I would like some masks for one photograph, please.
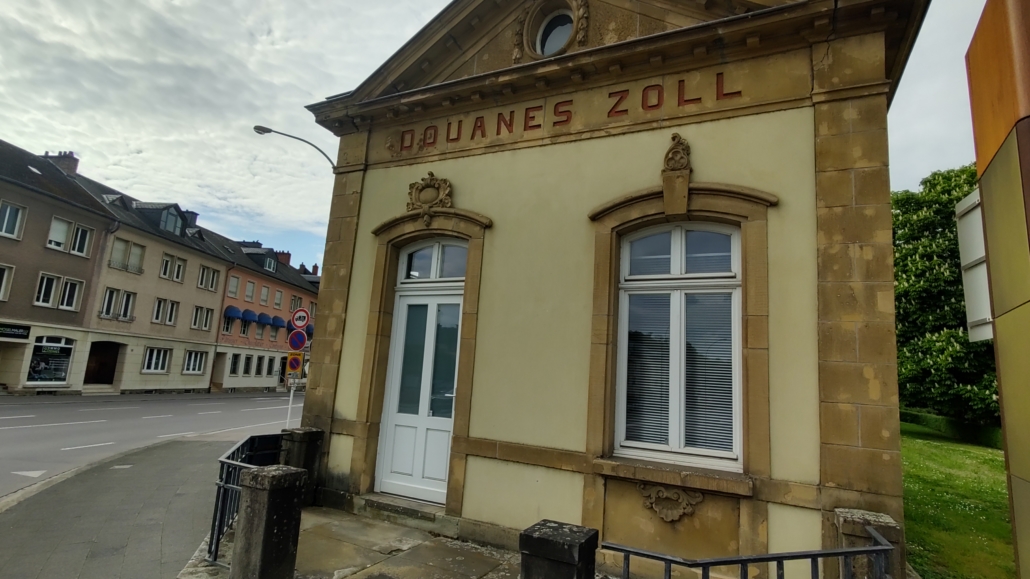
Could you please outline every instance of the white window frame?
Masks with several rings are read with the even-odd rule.
[[[120,293],[119,289],[109,287],[105,289],[104,295],[99,316],[103,318],[115,318],[118,312],[118,308]]]
[[[191,329],[201,329],[201,327],[205,310],[202,306],[195,306],[191,320]]]
[[[230,276],[227,285],[227,297],[237,298],[238,294],[240,279],[238,276]],[[235,288],[233,283],[235,280]]]
[[[197,288],[207,289],[209,275],[211,270],[207,266],[201,265],[199,271],[198,281]]]
[[[413,289],[424,285],[426,289],[435,288],[464,288],[465,275],[459,278],[439,278],[442,265],[443,245],[462,247],[468,251],[468,243],[455,239],[433,239],[418,243],[415,243],[405,247],[400,255],[398,267],[397,282],[398,288]],[[426,248],[433,248],[432,260],[430,270],[430,277],[425,279],[406,279],[408,255]]]
[[[185,351],[182,375],[203,375],[206,371],[206,366],[207,352],[203,351],[196,351],[189,350]]]
[[[177,315],[178,317],[180,303],[178,302],[169,300],[168,303],[164,321],[165,325],[174,326],[177,324]]]
[[[572,26],[575,27],[575,18],[572,12],[567,9],[559,9],[552,12],[545,17],[536,33],[536,40],[534,46],[538,54],[547,58],[558,55],[561,51],[561,49],[557,52],[550,55],[545,55],[544,51],[544,47],[542,43],[544,31],[551,20],[561,15],[568,16],[573,22]],[[570,38],[576,34],[576,30],[574,28],[570,33]],[[568,45],[568,39],[563,47]]]
[[[278,338],[279,330],[279,328],[275,326],[272,326],[270,330],[270,334],[269,339],[270,342],[277,342]]]
[[[220,273],[217,269],[209,268],[210,272],[210,278],[209,284],[207,288],[209,291],[216,292],[218,287],[219,277],[220,277],[219,272]]]
[[[264,305],[267,306],[269,299],[270,287],[266,285],[261,286],[259,301],[260,305]]]
[[[175,261],[175,257],[169,254],[163,254],[162,259],[161,268],[158,276],[165,279],[171,279]]]
[[[73,232],[71,242],[69,246],[69,254],[87,258],[91,255],[91,251],[95,233],[95,229],[89,227],[81,224],[76,223]],[[75,250],[78,243],[80,231],[86,234],[85,248],[82,252]]]
[[[68,252],[70,243],[70,238],[73,233],[75,226],[75,222],[55,215],[52,218],[45,247],[51,249],[64,252]],[[58,221],[62,222],[66,224],[66,232],[63,240],[55,240],[51,237],[54,225]]]
[[[227,335],[231,335],[235,324],[234,323],[235,319],[228,316],[223,316],[223,320],[222,333]]]
[[[0,237],[3,237],[16,240],[21,240],[28,212],[27,207],[6,200],[0,199],[0,210],[5,205],[15,208],[19,210],[18,216],[16,219],[13,235],[3,232],[6,228],[6,223],[0,223]]]
[[[253,303],[255,295],[256,287],[256,283],[253,281],[247,281],[245,286],[245,290],[244,301],[251,303]]]
[[[278,310],[282,310],[283,290],[276,290],[275,295],[273,307]]]
[[[143,363],[141,373],[146,374],[167,374],[170,364],[172,356],[172,350],[167,348],[146,347],[144,352]]]
[[[255,377],[264,377],[265,361],[265,356],[257,356],[255,361],[254,374]]]
[[[16,268],[15,266],[6,264],[0,264],[0,270],[3,270],[3,276],[0,280],[0,301],[6,301],[9,299],[10,289],[13,282],[13,278]]]
[[[254,355],[244,355],[243,361],[243,365],[241,375],[244,376],[252,376],[253,371],[253,367]]]
[[[270,257],[266,257],[264,267],[267,271],[275,272],[278,261],[277,258]]]
[[[164,298],[156,298],[152,316],[151,322],[159,324],[163,323],[164,317],[164,311],[167,306],[168,300]]]
[[[240,334],[238,334],[242,337],[248,337],[249,335],[250,327],[252,323],[251,321],[241,319]]]
[[[44,272],[41,272],[37,281],[37,286],[33,295],[33,305],[41,307],[55,308],[60,296],[63,277]],[[46,302],[39,301],[40,289],[44,278],[54,279],[50,294],[50,299]]]
[[[259,340],[265,339],[264,338],[264,327],[262,324],[258,323],[256,326],[255,331],[255,338]]]
[[[85,285],[85,281],[72,278],[63,278],[61,285],[61,291],[58,300],[58,309],[69,311],[79,311]],[[66,298],[66,293],[68,285],[73,285],[77,286],[76,292],[72,304],[70,305],[65,304]]]
[[[173,274],[172,279],[177,282],[182,283],[185,277],[186,270],[187,264],[187,260],[179,258],[175,258],[173,266]]]
[[[210,331],[213,317],[214,310],[210,308],[205,308],[204,313],[203,321],[202,330],[206,331]]]
[[[135,243],[128,239],[116,237],[112,243],[111,256],[108,263],[109,267],[140,275],[144,273],[143,263],[145,256],[146,246]],[[132,254],[135,247],[141,248],[139,265],[134,265],[131,262]],[[119,242],[124,243],[124,252],[120,255],[115,255]]]
[[[716,223],[691,222],[650,228],[625,237],[621,240],[617,358],[615,441],[614,455],[618,456],[736,472],[743,472],[742,329],[742,306],[740,229]],[[687,293],[721,293],[732,294],[733,438],[733,450],[729,452],[683,447],[683,403],[684,387],[683,332],[686,326],[683,320],[683,300]],[[628,353],[629,295],[652,294],[670,295],[670,393],[669,402],[670,446],[625,440]],[[670,264],[681,271],[685,262],[685,234],[687,230],[716,232],[731,235],[731,261],[732,273],[629,276],[631,242],[666,231],[672,231]]]
[[[121,302],[118,311],[118,319],[122,321],[134,321],[134,309],[136,298],[136,293],[133,292],[123,291],[121,297]]]
[[[242,359],[242,355],[238,353],[234,353],[230,355],[229,370],[229,376],[239,376],[240,374]]]

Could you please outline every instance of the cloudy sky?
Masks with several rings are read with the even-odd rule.
[[[81,158],[80,172],[147,201],[173,200],[201,214],[201,223],[237,239],[258,239],[274,248],[293,250],[295,264],[321,261],[332,179],[329,164],[317,152],[300,143],[274,135],[258,136],[250,128],[257,123],[309,139],[335,157],[335,139],[315,124],[303,106],[355,87],[448,2],[439,0],[3,0],[0,29],[0,138],[34,152],[72,150]],[[963,56],[985,0],[935,0],[890,112],[892,187],[914,189],[929,171],[966,164],[974,159]]]

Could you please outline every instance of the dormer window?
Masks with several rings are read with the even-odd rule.
[[[277,259],[269,257],[266,257],[264,268],[269,271],[275,272],[276,270]]]
[[[174,210],[169,208],[162,213],[160,225],[162,229],[176,235],[181,235],[183,223],[183,221],[179,215]]]

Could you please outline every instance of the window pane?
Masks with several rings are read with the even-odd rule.
[[[143,259],[144,247],[139,245],[131,245],[129,260],[129,265],[134,268],[141,268]]]
[[[671,232],[665,232],[643,238],[630,243],[630,276],[644,275],[671,274]]]
[[[733,451],[733,374],[732,351],[732,293],[710,293],[706,294],[687,294],[685,308],[685,391],[684,446],[723,451]]]
[[[465,277],[467,256],[467,250],[464,246],[443,245],[442,260],[440,274],[440,278],[460,278]]]
[[[668,444],[669,420],[670,298],[669,294],[629,295],[626,421],[626,440],[659,444]]]
[[[437,317],[431,393],[430,416],[434,417],[451,418],[452,414],[456,374],[458,337],[460,313],[460,306],[456,304],[439,304],[437,310]]]
[[[17,234],[17,227],[21,209],[5,203],[0,206],[0,233],[13,236]]]
[[[411,253],[408,256],[407,266],[405,279],[429,279],[431,276],[431,268],[433,251],[433,247],[427,247]]]
[[[719,273],[732,271],[731,250],[731,236],[725,234],[703,231],[686,231],[686,273],[690,274],[703,273]]]
[[[407,319],[403,347],[399,394],[398,413],[419,415],[422,377],[427,321],[428,305],[408,305]]]
[[[127,258],[126,254],[128,247],[128,243],[124,240],[116,238],[114,242],[111,259],[113,263],[116,267],[124,267],[127,262]]]

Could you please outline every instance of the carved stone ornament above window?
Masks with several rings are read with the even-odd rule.
[[[703,493],[676,488],[667,488],[663,486],[640,483],[636,486],[644,497],[644,507],[656,511],[661,519],[667,522],[677,521],[685,515],[690,517],[695,511],[693,506],[703,502]]]
[[[429,228],[435,208],[452,208],[451,189],[451,184],[449,180],[436,177],[433,172],[429,172],[427,177],[418,182],[411,183],[409,187],[409,200],[407,204],[407,211],[420,211],[425,226]]]
[[[672,133],[672,145],[665,153],[665,163],[662,169],[662,190],[665,195],[665,214],[670,215],[682,215],[687,212],[687,205],[690,194],[690,175],[694,170],[690,165],[690,146],[684,138],[678,133]]]

